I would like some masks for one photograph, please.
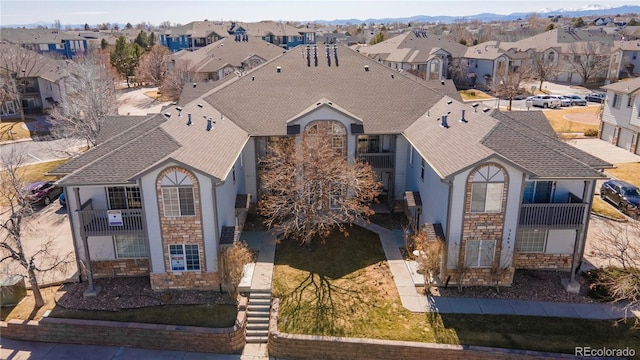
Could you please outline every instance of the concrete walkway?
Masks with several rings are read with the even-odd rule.
[[[612,164],[635,162],[640,162],[640,156],[600,139],[573,139],[567,141],[567,143],[581,150],[599,158]]]
[[[600,303],[596,304],[587,304],[535,301],[509,300],[473,298],[427,297],[418,293],[409,270],[400,252],[399,248],[403,245],[401,235],[375,224],[364,224],[363,226],[379,235],[392,274],[403,306],[411,312],[423,312],[512,315],[593,319],[619,319],[625,317],[640,316],[640,311],[626,313],[623,307],[618,305]]]

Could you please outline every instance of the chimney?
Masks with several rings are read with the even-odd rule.
[[[461,117],[460,122],[465,123],[469,122],[465,119],[465,112],[464,108],[461,112]]]
[[[188,119],[186,125],[190,126],[192,123],[192,116],[189,112],[188,117]]]
[[[206,131],[210,131],[212,128],[214,122],[212,122],[214,121],[210,118],[207,119],[207,124]]]
[[[447,122],[447,118],[448,116],[447,114],[443,114],[441,117],[441,127],[445,128],[449,128],[449,126]]]

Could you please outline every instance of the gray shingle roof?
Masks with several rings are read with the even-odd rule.
[[[130,141],[137,138],[142,135],[157,127],[165,120],[158,116],[150,116],[140,122],[132,122],[133,119],[137,120],[140,117],[132,117],[123,116],[119,117],[112,117],[114,127],[107,125],[105,132],[103,142],[99,142],[97,146],[93,148],[81,155],[72,159],[66,163],[49,172],[50,174],[63,175],[70,174],[88,164],[97,160],[114,151]],[[121,133],[116,130],[118,125],[123,126]],[[107,133],[118,134],[114,135],[107,139]]]
[[[83,40],[85,39],[71,32],[67,33],[67,32],[50,29],[17,29],[3,28],[0,32],[0,40],[16,44],[53,44],[62,43],[62,40]]]
[[[371,56],[377,56],[383,60],[398,62],[413,63],[426,63],[427,60],[435,50],[442,49],[448,52],[455,58],[461,57],[465,54],[467,47],[457,42],[447,39],[442,35],[429,34],[425,37],[416,37],[413,30],[371,46],[361,46],[355,47],[362,53]]]
[[[156,128],[132,140],[79,169],[72,174],[65,177],[59,182],[62,185],[81,185],[120,184],[130,182],[134,175],[140,172],[140,169],[145,169],[169,155],[172,152],[178,149],[179,145],[164,130]]]
[[[602,87],[602,89],[609,90],[619,93],[626,94],[631,94],[637,92],[640,88],[640,78],[631,78],[633,79],[628,79],[616,82]]]
[[[301,113],[319,99],[325,98],[333,100],[338,106],[362,118],[367,133],[400,133],[424,113],[443,96],[422,84],[407,77],[343,46],[338,46],[338,54],[339,66],[335,66],[333,56],[331,66],[327,66],[327,59],[323,48],[319,48],[318,67],[314,66],[313,51],[311,57],[311,66],[307,67],[307,60],[301,55],[305,47],[298,47],[257,68],[243,77],[206,97],[205,100],[246,131],[252,135],[286,135],[286,121]],[[369,66],[369,71],[365,71],[364,65]],[[275,72],[279,65],[281,72]]]

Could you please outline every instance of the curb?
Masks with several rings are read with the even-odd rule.
[[[27,138],[23,139],[13,140],[4,141],[0,141],[0,146],[4,145],[8,145],[18,143],[33,141],[33,138]]]

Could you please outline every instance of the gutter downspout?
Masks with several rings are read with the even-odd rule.
[[[590,219],[590,214],[592,206],[593,200],[589,200],[586,207],[585,212],[583,216],[583,226],[580,234],[580,229],[576,230],[579,232],[576,237],[576,241],[578,242],[574,247],[574,252],[572,260],[570,280],[571,282],[575,281],[575,273],[577,272],[576,263],[577,258],[579,258],[578,265],[580,265],[583,258],[585,246],[586,246],[586,237]],[[585,180],[585,191],[583,194],[583,202],[587,199],[593,199],[594,192],[595,186],[595,180],[592,180],[589,182]],[[578,246],[580,249],[578,252]]]
[[[79,252],[77,240],[77,235],[75,230],[73,217],[71,213],[69,213],[69,203],[67,203],[67,212],[73,241],[74,253],[76,260],[76,265],[77,269],[76,270],[78,274],[78,281],[82,283],[82,273],[80,269],[78,260],[79,258]],[[75,187],[74,190],[74,196],[76,196],[76,208],[78,208],[79,199],[77,198],[78,194],[75,193]],[[69,194],[69,188],[64,186],[64,193]]]
[[[142,219],[144,231],[145,240],[147,244],[147,249],[151,249],[151,246],[149,238],[149,228],[147,220],[146,211],[146,206],[144,206],[145,202],[144,190],[142,184],[142,179],[138,177],[137,185],[140,190],[141,204],[142,204],[141,209]],[[150,252],[148,257],[149,263],[149,277],[153,271],[153,266],[151,253]]]
[[[220,245],[220,232],[218,214],[217,191],[217,187],[224,183],[216,183],[212,181],[212,198],[214,214],[214,219],[213,217],[214,225],[215,246],[216,252],[216,258],[219,259],[221,254],[219,252],[220,248],[219,243]],[[216,271],[220,271],[219,264],[216,264]],[[219,283],[219,288],[222,289],[222,282]]]
[[[81,237],[83,242],[85,257],[86,262],[85,267],[87,269],[88,287],[84,292],[83,297],[86,298],[96,297],[99,292],[100,292],[100,288],[94,287],[92,270],[91,269],[91,265],[90,254],[88,246],[88,237],[84,233]],[[81,204],[79,194],[79,188],[75,187],[74,192],[76,199],[76,208],[80,209]]]

